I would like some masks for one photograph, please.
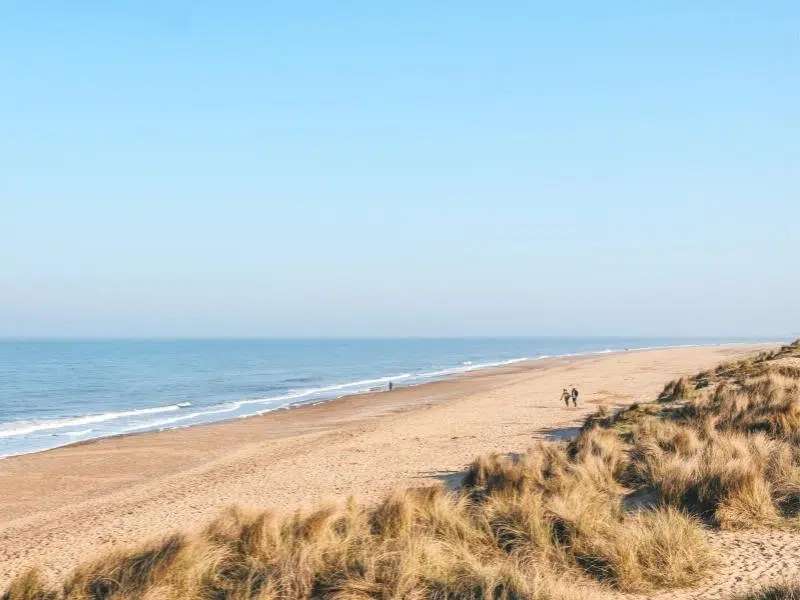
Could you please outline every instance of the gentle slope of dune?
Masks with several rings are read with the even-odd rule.
[[[422,598],[571,598],[669,593],[671,597],[716,597],[738,589],[729,576],[729,561],[718,537],[742,535],[768,528],[785,537],[800,530],[800,349],[797,343],[671,381],[656,398],[616,409],[604,405],[586,419],[577,437],[570,442],[538,441],[523,454],[488,454],[475,459],[454,488],[438,485],[398,489],[377,502],[343,500],[314,508],[275,513],[233,507],[201,529],[179,533],[135,548],[112,551],[78,567],[55,583],[43,580],[34,569],[17,577],[2,600],[137,598],[311,599]],[[709,580],[717,587],[701,591]]]
[[[52,589],[33,570],[17,578],[3,600],[138,598],[310,599],[425,598],[580,598],[596,585],[621,592],[648,592],[697,584],[721,564],[707,538],[706,531],[765,528],[800,530],[800,343],[670,382],[657,399],[611,412],[606,406],[586,420],[580,434],[572,442],[539,442],[522,455],[489,455],[476,459],[454,491],[442,485],[396,491],[374,506],[349,501],[285,515],[231,508],[199,533],[174,535],[134,549],[115,552],[77,568]],[[759,597],[791,597],[782,591],[766,590]]]

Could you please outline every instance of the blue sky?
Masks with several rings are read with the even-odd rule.
[[[529,335],[533,334],[724,335],[794,334],[800,330],[800,3],[785,1],[560,2],[340,2],[6,2],[0,8],[0,336]]]

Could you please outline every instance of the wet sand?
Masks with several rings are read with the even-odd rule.
[[[351,495],[372,501],[393,487],[422,485],[437,481],[454,482],[467,464],[480,453],[524,451],[536,437],[565,435],[600,404],[619,405],[654,398],[666,381],[770,346],[733,345],[641,351],[533,361],[463,375],[451,380],[357,396],[225,423],[106,439],[0,460],[0,588],[25,567],[36,564],[55,575],[97,553],[179,529],[197,528],[229,504],[287,509]],[[578,409],[565,409],[560,399],[561,388],[573,385],[582,390]]]

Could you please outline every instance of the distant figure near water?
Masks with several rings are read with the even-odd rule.
[[[561,397],[564,402],[566,407],[569,408],[569,403],[571,396],[570,392],[565,388],[564,388],[562,393],[562,397]]]
[[[577,401],[579,393],[577,389],[573,386],[570,394],[573,404],[574,407],[577,407]]]
[[[393,389],[393,383],[390,381],[388,385],[389,392],[390,391],[394,390]]]

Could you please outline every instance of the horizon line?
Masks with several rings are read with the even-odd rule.
[[[549,334],[489,335],[453,335],[433,336],[423,335],[400,336],[384,335],[297,335],[213,336],[165,336],[159,335],[145,336],[133,335],[129,336],[107,335],[42,335],[0,336],[0,342],[55,341],[73,342],[90,341],[326,341],[354,341],[369,340],[373,341],[422,340],[483,340],[506,339],[510,340],[541,339],[624,339],[629,340],[646,339],[683,340],[691,339],[698,340],[730,339],[779,341],[785,339],[798,339],[800,333],[786,333],[784,334],[713,334],[691,335],[643,334]]]

